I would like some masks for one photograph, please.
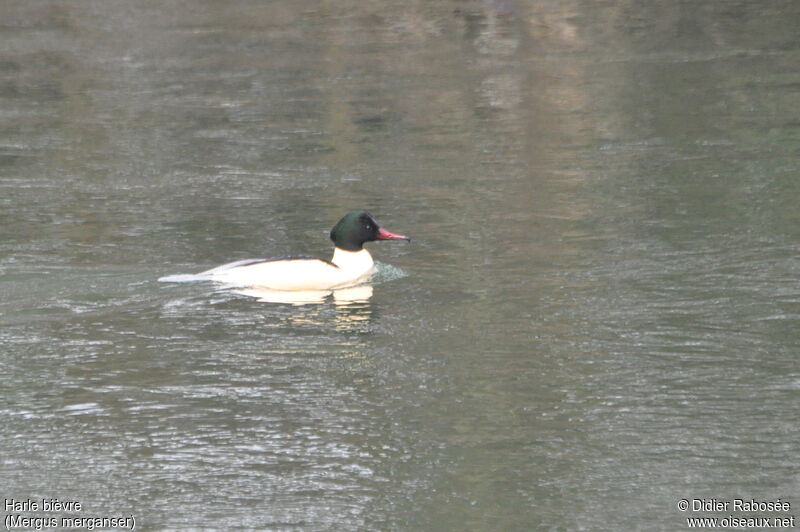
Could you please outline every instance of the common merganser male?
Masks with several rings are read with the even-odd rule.
[[[264,287],[276,290],[326,290],[355,284],[367,277],[373,268],[374,262],[369,252],[363,247],[363,243],[379,240],[411,240],[406,236],[392,233],[382,228],[370,213],[358,209],[347,214],[331,229],[330,237],[336,246],[331,261],[310,257],[285,257],[274,259],[251,259],[232,262],[198,274],[195,278],[211,280],[238,286]]]

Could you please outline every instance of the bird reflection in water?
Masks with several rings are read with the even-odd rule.
[[[372,309],[369,303],[374,287],[367,285],[358,286],[332,290],[308,291],[279,291],[256,287],[234,290],[234,293],[255,298],[259,301],[273,303],[285,303],[297,306],[325,303],[330,296],[335,306],[333,322],[338,330],[345,332],[370,332],[372,320]],[[324,323],[330,323],[329,308],[320,307],[320,309],[302,313],[302,317],[294,314],[291,319],[294,324],[302,322],[306,325],[318,326]]]
[[[276,303],[286,303],[296,305],[315,304],[324,303],[329,296],[333,295],[333,302],[338,306],[343,306],[368,302],[373,293],[373,287],[368,285],[331,290],[285,291],[276,290],[260,287],[233,290],[238,294],[253,297],[263,302]]]

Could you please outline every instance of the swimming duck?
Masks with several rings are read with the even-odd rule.
[[[366,242],[381,240],[411,240],[406,236],[392,233],[382,228],[371,214],[363,210],[356,210],[345,215],[331,230],[330,237],[335,246],[332,258],[327,260],[312,257],[294,256],[271,259],[247,259],[226,264],[198,274],[195,278],[211,280],[238,286],[262,287],[278,290],[323,290],[352,285],[364,280],[371,273],[374,263],[372,256],[363,246]]]

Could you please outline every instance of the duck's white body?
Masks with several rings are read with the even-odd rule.
[[[367,278],[374,268],[374,262],[369,252],[365,248],[358,251],[347,251],[336,247],[331,261],[309,258],[294,258],[273,260],[269,259],[244,260],[231,263],[200,273],[197,277],[243,287],[263,287],[275,290],[324,290],[353,285]]]

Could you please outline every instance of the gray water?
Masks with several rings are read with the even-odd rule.
[[[790,500],[791,513],[756,512],[769,517],[794,515],[800,507],[800,178],[800,4],[792,1],[608,2],[498,0],[422,2],[198,1],[5,1],[0,12],[0,498],[80,501],[83,510],[35,515],[135,516],[137,529],[418,530],[684,530],[687,516],[716,514],[678,511],[680,498]],[[235,259],[291,254],[330,256],[329,229],[347,210],[368,208],[387,229],[410,235],[414,242],[370,245],[384,272],[364,297],[304,304],[274,303],[207,283],[159,284],[160,276],[201,271]]]

